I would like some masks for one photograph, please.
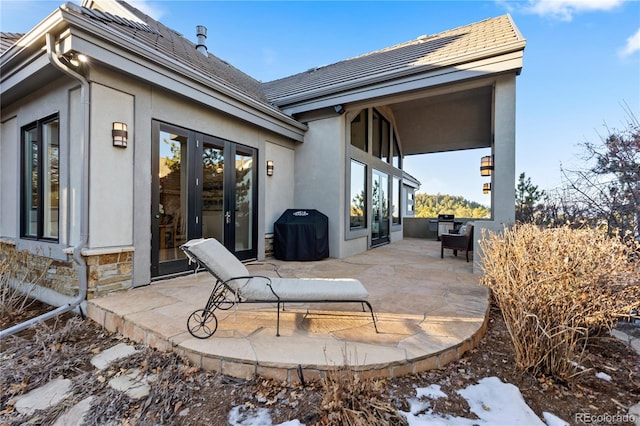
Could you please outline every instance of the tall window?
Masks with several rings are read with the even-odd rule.
[[[372,140],[373,148],[372,154],[376,157],[381,159],[386,162],[389,162],[390,124],[390,122],[374,109],[373,112]]]
[[[395,131],[393,131],[392,136],[393,158],[392,165],[397,168],[401,168],[401,158],[399,146]]]
[[[21,215],[21,236],[30,238],[57,240],[59,235],[59,117],[55,115],[25,126],[22,130],[22,192]]]
[[[366,166],[358,161],[351,160],[351,178],[350,201],[350,227],[353,229],[366,227],[366,218],[365,214],[367,205],[366,200]]]
[[[366,152],[368,143],[368,110],[364,109],[351,121],[351,145],[360,149]]]
[[[401,216],[400,212],[401,206],[400,207],[401,193],[401,181],[399,177],[393,176],[393,185],[392,192],[393,190],[392,199],[392,224],[396,225],[401,223]]]

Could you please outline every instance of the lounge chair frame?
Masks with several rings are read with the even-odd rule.
[[[204,308],[198,309],[191,313],[187,321],[187,327],[190,334],[195,338],[204,339],[208,338],[216,332],[218,325],[218,320],[215,314],[216,309],[227,310],[241,303],[252,303],[271,304],[276,303],[277,307],[276,336],[280,336],[280,310],[285,311],[284,303],[361,303],[363,312],[366,312],[365,305],[370,313],[376,333],[379,333],[375,316],[372,306],[368,300],[362,299],[320,299],[290,298],[285,294],[279,294],[273,289],[271,277],[257,275],[237,276],[224,281],[215,271],[210,268],[189,249],[188,243],[180,247],[188,257],[189,261],[196,264],[195,270],[196,274],[200,268],[210,273],[216,281]],[[238,280],[242,281],[251,280],[261,280],[269,288],[275,299],[247,299],[243,297],[232,287],[231,283]]]

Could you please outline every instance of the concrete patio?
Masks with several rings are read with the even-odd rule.
[[[272,258],[248,264],[249,271],[256,275],[291,277],[358,278],[367,289],[377,318],[379,333],[375,332],[370,314],[356,304],[288,304],[281,316],[280,337],[276,337],[276,305],[242,304],[226,311],[216,311],[219,329],[212,337],[202,340],[193,338],[187,331],[186,322],[191,312],[204,307],[214,282],[212,276],[205,272],[152,283],[148,286],[90,300],[87,306],[87,315],[110,331],[121,333],[133,340],[161,350],[174,351],[197,366],[235,377],[248,378],[256,375],[294,382],[299,380],[299,369],[305,379],[316,379],[326,372],[346,365],[368,376],[393,377],[442,367],[476,346],[485,331],[489,300],[489,290],[479,285],[479,276],[472,273],[473,262],[467,263],[463,256],[454,257],[450,249],[440,260],[440,242],[423,239],[407,239],[348,258],[308,262],[284,262]]]

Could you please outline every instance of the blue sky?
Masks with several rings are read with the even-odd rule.
[[[625,128],[628,117],[626,107],[640,119],[640,1],[604,0],[552,0],[500,1],[421,1],[399,2],[337,1],[236,2],[209,1],[130,1],[134,5],[195,42],[195,25],[205,25],[208,29],[207,45],[210,52],[259,80],[268,81],[387,47],[427,34],[432,34],[509,12],[527,41],[522,74],[517,79],[516,175],[524,171],[540,189],[550,190],[561,185],[560,165],[570,168],[582,166],[580,142],[595,142],[608,133],[605,125],[612,129]],[[487,205],[490,199],[481,190],[484,179],[479,176],[480,158],[487,150],[407,157],[404,168],[422,182],[421,192],[460,195]],[[0,31],[27,32],[62,3],[57,1],[0,1]],[[450,175],[450,161],[455,161],[462,174]]]

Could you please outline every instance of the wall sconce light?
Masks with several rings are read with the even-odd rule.
[[[483,194],[488,194],[491,190],[491,183],[484,183],[483,186]]]
[[[491,156],[483,156],[481,159],[481,163],[480,170],[481,176],[491,176],[491,173],[494,168],[493,161],[493,157]]]
[[[274,172],[274,162],[271,160],[267,160],[266,167],[266,172],[267,176],[273,176]]]
[[[112,129],[112,136],[113,146],[117,147],[126,148],[127,144],[128,137],[127,124],[118,122],[113,122]]]

